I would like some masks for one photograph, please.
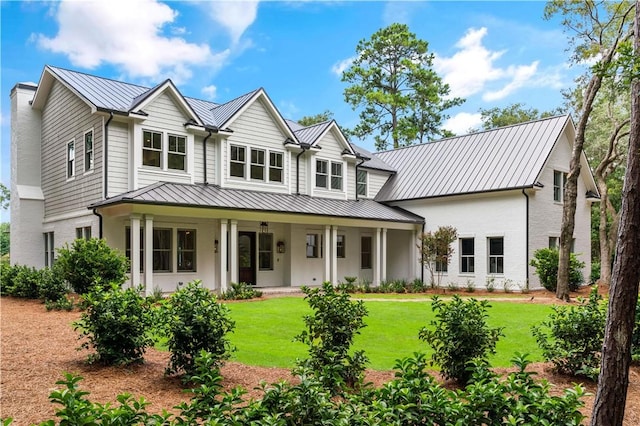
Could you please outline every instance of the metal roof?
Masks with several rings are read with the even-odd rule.
[[[262,89],[258,89],[238,97],[226,103],[217,106],[211,110],[211,114],[217,125],[221,127],[225,125],[230,118],[246,104],[255,94]]]
[[[441,196],[521,188],[533,186],[556,142],[571,119],[566,115],[538,120],[510,126],[373,154],[398,171],[386,183],[374,199],[379,202],[437,197]]]
[[[304,127],[294,131],[294,133],[300,142],[304,143],[313,144],[317,141],[320,135],[325,132],[327,128],[331,125],[333,121],[329,120],[324,122],[318,123],[310,126]]]
[[[353,150],[359,155],[368,158],[360,167],[364,168],[380,170],[388,172],[395,173],[397,170],[387,164],[377,156],[369,151],[361,147],[351,143]]]
[[[323,216],[421,224],[425,220],[419,216],[402,209],[388,206],[369,199],[357,200],[340,200],[316,197],[224,188],[214,185],[192,184],[184,184],[160,182],[137,190],[128,192],[90,205],[90,209],[125,203],[211,208],[215,209],[248,210],[259,212],[271,212]]]

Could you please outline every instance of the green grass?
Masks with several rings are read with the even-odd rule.
[[[237,350],[231,359],[250,365],[291,368],[297,358],[306,358],[306,346],[298,342],[293,342],[293,338],[304,329],[303,316],[312,312],[304,300],[297,297],[283,297],[245,303],[228,304],[237,327],[230,338]],[[429,301],[419,302],[388,301],[364,301],[370,313],[365,319],[367,325],[356,339],[355,348],[364,350],[370,360],[370,368],[378,370],[389,370],[393,368],[396,359],[407,357],[418,351],[430,353],[428,346],[418,339],[418,331],[433,318]],[[496,355],[491,358],[492,366],[508,366],[515,352],[529,352],[531,361],[542,361],[541,354],[530,331],[532,325],[544,321],[551,311],[550,305],[502,302],[494,301],[489,310],[489,325],[503,327],[505,336],[498,342]]]

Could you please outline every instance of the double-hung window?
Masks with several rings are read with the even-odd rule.
[[[361,269],[372,269],[372,236],[361,236]]]
[[[367,196],[367,171],[363,170],[358,170],[356,178],[357,195],[362,196]]]
[[[44,263],[45,267],[52,267],[54,262],[55,255],[54,250],[54,232],[47,232],[43,234],[44,240]]]
[[[80,227],[76,228],[76,239],[83,239],[87,240],[91,239],[92,235],[92,231],[91,226],[87,226],[83,227]]]
[[[345,258],[346,253],[345,240],[345,235],[337,235],[336,246],[336,252],[337,258]]]
[[[73,140],[67,143],[67,169],[66,171],[67,179],[72,179],[75,175],[75,142]]]
[[[157,229],[153,229],[153,272],[172,272],[172,263],[171,259],[172,249],[172,229]]]
[[[162,133],[145,130],[143,133],[143,166],[162,167]]]
[[[193,229],[177,229],[177,270],[181,272],[192,272],[196,271],[196,231]]]
[[[460,238],[460,273],[475,273],[475,268],[474,256],[475,249],[474,238]]]
[[[343,186],[343,164],[339,163],[331,162],[331,189],[336,190],[342,190]]]
[[[168,138],[168,150],[167,157],[168,169],[186,171],[186,138],[181,136],[169,135]]]
[[[562,172],[554,170],[554,177],[553,188],[554,202],[563,202],[565,183],[566,185],[567,173]]]
[[[283,154],[280,152],[269,152],[269,182],[278,182],[283,183]]]
[[[259,270],[273,270],[273,233],[259,233],[259,245],[258,249],[259,263]]]
[[[245,168],[246,152],[246,148],[241,146],[231,145],[230,150],[230,171],[229,173],[231,177],[236,177],[245,178]]]
[[[317,258],[321,257],[321,234],[307,234],[306,239],[306,258]]]
[[[316,187],[328,189],[328,161],[324,160],[316,160]]]
[[[265,150],[251,148],[251,158],[250,173],[251,179],[265,181]]]
[[[489,255],[489,274],[504,274],[504,241],[503,237],[488,237]]]
[[[93,136],[93,131],[89,131],[84,134],[84,166],[85,172],[88,172],[94,169],[94,159]]]

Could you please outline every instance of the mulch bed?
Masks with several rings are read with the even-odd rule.
[[[130,367],[104,367],[88,365],[84,362],[89,351],[76,351],[79,344],[78,335],[70,324],[81,316],[79,312],[47,312],[41,302],[4,297],[0,300],[0,418],[12,417],[16,426],[29,425],[53,418],[57,407],[49,402],[48,395],[56,387],[55,382],[63,378],[63,372],[70,372],[84,376],[79,387],[90,392],[90,400],[103,403],[115,402],[118,394],[128,392],[137,399],[142,396],[151,403],[147,411],[158,413],[189,399],[189,394],[184,393],[179,379],[163,376],[170,354],[152,349],[147,350],[144,364]],[[240,385],[249,391],[249,397],[259,398],[262,394],[256,388],[260,382],[275,383],[281,380],[294,380],[288,369],[258,367],[229,362],[222,368],[223,384],[227,390]],[[640,425],[640,367],[634,366],[631,373],[625,421],[625,425]],[[576,378],[556,376],[550,373],[548,364],[538,363],[530,366],[530,370],[552,383],[558,393],[574,384]],[[368,371],[367,380],[379,385],[393,378],[393,372]],[[589,415],[593,399],[592,395],[585,399],[587,406],[583,412]],[[544,303],[545,297],[536,293],[535,303]],[[595,394],[595,385],[587,384],[588,391]],[[503,374],[509,370],[505,368],[495,370]]]

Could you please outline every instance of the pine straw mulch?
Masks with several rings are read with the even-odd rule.
[[[53,418],[57,407],[49,402],[48,395],[64,372],[71,372],[85,377],[79,384],[82,389],[91,392],[90,400],[103,403],[115,402],[118,394],[128,392],[137,399],[142,396],[152,404],[147,408],[151,412],[160,412],[189,399],[189,395],[184,393],[179,379],[163,376],[170,354],[152,349],[147,350],[144,364],[125,368],[92,366],[84,363],[88,352],[75,350],[79,346],[78,335],[72,328],[71,323],[80,317],[80,312],[47,312],[41,302],[4,297],[0,300],[0,418],[12,417],[16,426],[29,425]],[[254,389],[260,382],[275,383],[281,380],[294,380],[287,369],[258,367],[229,362],[221,370],[226,390],[240,385],[249,391],[248,397],[260,398],[260,392]],[[640,367],[634,366],[631,373],[625,421],[625,425],[640,425]],[[530,366],[530,370],[552,383],[556,393],[573,386],[575,378],[553,375],[549,370],[549,364],[538,363]],[[393,378],[393,372],[368,371],[367,380],[379,385]],[[593,399],[593,395],[586,398],[585,415],[590,413]],[[536,294],[535,303],[545,303],[545,297]],[[594,384],[586,384],[587,389],[592,395],[595,391]],[[501,368],[495,370],[504,373],[513,369]]]

